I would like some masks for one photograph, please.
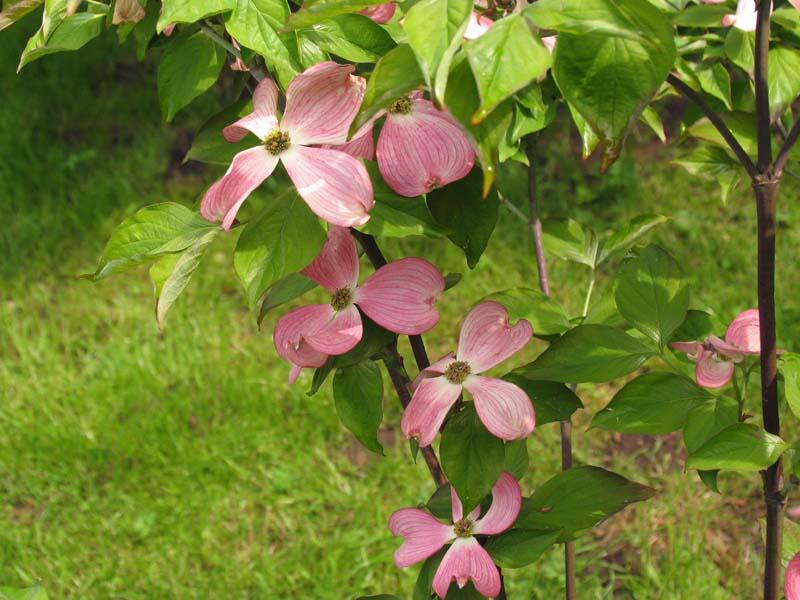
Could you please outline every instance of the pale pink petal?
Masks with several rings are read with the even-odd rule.
[[[471,375],[464,382],[463,387],[472,395],[477,413],[487,430],[495,436],[505,440],[525,439],[533,432],[535,425],[535,415],[532,403],[526,393],[519,387],[509,382],[500,379]]]
[[[355,241],[347,228],[332,225],[329,228],[328,237],[319,255],[301,272],[331,293],[342,288],[354,289],[357,284],[359,273],[359,259]]]
[[[329,223],[345,227],[364,225],[369,219],[369,212],[375,204],[372,185],[365,167],[360,161],[343,152],[329,149],[298,146],[293,146],[281,155],[281,159],[298,191],[314,213]]]
[[[800,10],[800,0],[789,0],[790,4],[797,9]]]
[[[466,317],[461,329],[456,359],[469,362],[472,374],[479,373],[489,369],[507,359],[526,345],[532,337],[532,328],[529,322],[522,319],[511,328],[507,310],[499,302],[485,301],[474,307]]]
[[[315,307],[302,307],[284,315],[277,323],[273,335],[273,341],[278,354],[293,365],[289,379],[290,383],[294,383],[303,367],[316,368],[321,367],[326,361],[327,355],[315,350],[305,341],[303,334],[306,329],[307,323],[306,314]]]
[[[463,35],[465,39],[470,40],[478,38],[488,31],[495,22],[493,20],[483,15],[479,15],[477,12],[472,12],[469,21],[468,25]]]
[[[720,359],[715,352],[710,351],[703,348],[698,355],[696,369],[696,381],[699,386],[706,388],[712,389],[721,387],[725,385],[732,379],[735,366],[732,361]]]
[[[552,35],[550,36],[545,36],[541,38],[543,44],[552,55],[557,41],[557,35]],[[722,1],[726,0],[719,0]]]
[[[316,310],[307,314],[307,323],[304,337],[310,346],[319,352],[334,356],[343,354],[349,351],[357,345],[363,334],[363,329],[361,317],[356,307],[351,305],[340,311],[334,311],[330,305],[312,305]]]
[[[420,383],[425,379],[436,377],[444,373],[447,367],[451,363],[455,360],[453,352],[451,352],[419,372],[417,376],[411,384],[411,388],[412,392],[416,390]]]
[[[463,588],[471,579],[477,591],[487,597],[495,597],[500,593],[501,583],[498,569],[489,555],[476,539],[472,536],[457,538],[446,552],[437,570],[433,580],[433,590],[440,598],[444,598],[453,579],[455,579],[459,587]]]
[[[689,342],[674,342],[669,344],[672,349],[682,352],[686,353],[688,358],[692,360],[696,360],[697,355],[700,350],[704,346],[700,343],[695,341]]]
[[[503,472],[492,489],[492,503],[485,515],[475,523],[473,530],[474,534],[495,535],[509,529],[518,516],[521,508],[521,489],[517,481],[508,472]]]
[[[757,9],[755,0],[739,0],[737,7],[736,13],[732,15],[726,15],[723,19],[723,26],[734,26],[743,31],[751,32],[756,30],[757,22]]]
[[[211,186],[204,196],[200,208],[201,215],[206,219],[213,222],[222,221],[223,228],[227,230],[231,227],[240,207],[250,194],[254,190],[273,172],[278,162],[278,157],[271,155],[262,145],[254,148],[240,152],[234,158],[226,174]]]
[[[164,29],[163,28],[162,34],[167,37],[170,37],[173,33],[176,26],[176,24],[175,23],[167,25]]]
[[[417,335],[428,331],[439,321],[439,311],[435,308],[434,303],[445,288],[445,280],[439,271],[430,263],[419,258],[409,257],[388,264],[380,268],[357,289],[354,301],[371,319],[390,331],[406,335]]]
[[[391,20],[395,13],[396,9],[396,5],[392,2],[381,4],[360,11],[360,14],[366,15],[375,22],[379,24],[384,24]]]
[[[743,359],[746,353],[741,351],[739,348],[732,344],[730,344],[716,336],[711,335],[706,339],[709,346],[719,355],[734,361],[735,362],[741,362]]]
[[[784,591],[786,600],[800,600],[800,553],[796,553],[789,561],[786,569],[785,576]]]
[[[472,145],[462,129],[447,112],[437,110],[430,101],[422,98],[415,98],[409,114],[388,114],[378,140],[377,159],[380,171],[387,184],[398,194],[409,197],[415,197],[460,179],[467,175],[473,167],[475,154]]]
[[[448,412],[460,395],[462,387],[449,382],[444,376],[424,379],[415,390],[411,401],[404,411],[401,422],[401,428],[406,437],[418,437],[420,447],[429,446],[436,436]]]
[[[760,336],[760,328],[759,313],[757,309],[749,309],[739,314],[730,324],[725,335],[725,341],[734,346],[741,352],[747,354],[759,354],[761,345]]]
[[[341,144],[346,143],[350,126],[358,111],[366,88],[366,81],[361,77],[352,75],[355,65],[341,65],[331,61],[326,61],[313,66],[294,78],[289,85],[286,95],[287,100],[285,114],[280,126],[289,133],[292,143],[304,145],[315,144]]]
[[[231,125],[223,129],[223,135],[228,142],[237,142],[241,140],[250,132],[262,140],[270,133],[278,128],[278,113],[277,109],[278,95],[278,89],[275,83],[269,78],[265,78],[259,84],[253,94],[253,112],[237,121]]]
[[[372,118],[356,132],[352,139],[340,145],[322,145],[325,147],[335,149],[346,153],[356,158],[370,160],[374,160],[375,146],[373,132],[373,127],[375,120],[382,112]]]
[[[397,511],[390,516],[389,528],[393,535],[405,538],[402,544],[394,553],[395,564],[400,568],[404,568],[426,559],[433,555],[454,537],[452,527],[436,520],[431,514],[415,508],[405,508]]]
[[[451,485],[450,489],[451,493],[451,505],[452,519],[454,523],[462,519],[463,515],[463,506],[457,493],[454,486]],[[480,506],[476,506],[470,513],[468,516],[469,520],[475,522],[478,518],[480,514]]]

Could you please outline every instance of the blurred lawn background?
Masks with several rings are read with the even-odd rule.
[[[36,25],[34,18],[0,34],[0,201],[5,217],[0,233],[0,543],[0,585],[25,586],[40,580],[53,599],[238,598],[348,598],[387,591],[408,599],[417,572],[396,570],[390,556],[398,544],[385,527],[392,510],[424,501],[434,489],[423,464],[414,465],[398,432],[399,407],[387,389],[383,458],[368,453],[339,425],[327,385],[316,397],[306,396],[310,374],[291,387],[286,382],[288,367],[275,355],[270,335],[276,314],[258,332],[232,268],[233,234],[218,241],[159,334],[153,315],[151,286],[144,268],[94,284],[75,278],[92,269],[113,227],[143,205],[167,200],[193,205],[220,170],[180,162],[196,127],[219,107],[218,91],[207,94],[169,127],[160,120],[153,62],[140,63],[109,34],[79,52],[46,57],[14,75],[19,52]],[[680,437],[646,438],[586,430],[590,418],[615,392],[612,386],[580,386],[588,410],[576,414],[576,461],[603,466],[658,489],[660,495],[615,517],[577,543],[581,599],[722,599],[755,597],[760,573],[759,478],[723,475],[723,495],[713,494],[683,468]],[[738,312],[755,304],[754,211],[746,188],[722,205],[717,187],[664,163],[672,150],[648,144],[624,155],[607,176],[598,176],[596,165],[580,165],[566,119],[541,143],[540,189],[545,217],[571,216],[606,234],[616,222],[645,213],[667,214],[672,220],[651,237],[675,253],[695,283],[692,306],[716,310],[719,331]],[[477,270],[468,273],[461,252],[443,241],[417,240],[386,244],[391,258],[416,253],[466,277],[441,300],[442,321],[426,338],[434,358],[453,348],[459,322],[475,299],[517,284],[535,287],[535,271],[527,229],[504,208],[498,228]],[[788,177],[783,191],[779,248],[779,346],[796,348],[800,324],[799,269],[792,252],[800,240],[799,179]],[[556,547],[530,568],[506,572],[510,598],[553,599],[562,596],[562,547]],[[556,471],[559,458],[557,426],[545,425],[528,441],[532,467],[522,484],[529,491]],[[576,314],[581,308],[588,275],[584,268],[556,261],[551,266],[553,291]],[[602,272],[596,298],[609,291],[611,270]]]

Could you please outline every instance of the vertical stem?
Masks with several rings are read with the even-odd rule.
[[[768,61],[772,0],[759,0],[757,21],[755,61],[756,118],[758,142],[757,175],[753,180],[757,209],[758,243],[758,307],[759,311],[761,352],[760,356],[762,409],[764,429],[775,435],[780,435],[780,421],[777,390],[777,370],[775,296],[775,257],[776,209],[779,180],[774,174],[772,160],[770,111],[769,106]],[[764,569],[764,600],[777,600],[780,594],[782,529],[784,503],[782,461],[780,459],[763,472],[764,493],[766,509],[766,541]]]
[[[543,232],[539,212],[536,179],[536,139],[534,135],[528,135],[525,139],[525,149],[529,164],[528,173],[528,194],[530,213],[529,227],[532,236],[536,258],[538,278],[540,290],[546,295],[550,295],[549,277],[543,241]],[[565,566],[565,599],[570,600],[575,600],[577,596],[576,583],[575,551],[574,544],[570,542],[565,544],[564,562]],[[571,421],[567,420],[560,423],[562,470],[569,470],[572,466],[572,432]]]
[[[756,182],[754,186],[757,204],[758,224],[758,296],[761,344],[761,388],[763,423],[768,433],[780,435],[780,421],[777,390],[777,365],[775,305],[775,240],[777,180],[763,183]],[[780,594],[782,525],[784,504],[782,460],[780,459],[763,473],[764,493],[766,508],[766,550],[764,570],[764,600],[777,600]]]

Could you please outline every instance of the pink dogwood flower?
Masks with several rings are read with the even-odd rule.
[[[331,294],[330,303],[304,306],[289,312],[278,321],[274,333],[274,343],[278,354],[292,364],[289,382],[294,382],[303,367],[321,367],[328,356],[344,354],[353,348],[361,339],[363,332],[362,320],[359,309],[371,319],[386,329],[399,334],[416,335],[430,330],[439,320],[439,313],[433,304],[444,290],[445,282],[440,272],[426,260],[410,257],[392,262],[380,268],[359,286],[359,259],[355,242],[346,228],[331,226],[326,243],[317,257],[302,272]]]
[[[355,66],[328,61],[314,65],[293,79],[286,92],[286,109],[281,119],[278,113],[278,89],[273,81],[266,79],[259,84],[253,96],[254,111],[223,130],[224,137],[230,142],[239,142],[250,132],[262,141],[260,145],[241,152],[235,156],[226,174],[206,192],[201,205],[201,215],[211,221],[221,221],[224,229],[230,229],[240,207],[253,190],[272,174],[278,163],[282,162],[299,193],[314,213],[331,224],[343,226],[355,226],[365,223],[374,204],[373,189],[366,169],[360,161],[342,151],[314,146],[326,144],[340,144],[346,141],[351,122],[357,113],[365,91],[365,79],[352,75]]]
[[[379,4],[363,10],[359,13],[367,16],[375,22],[379,24],[384,24],[390,21],[394,15],[396,10],[396,6],[392,1],[387,3]]]
[[[501,585],[499,572],[492,558],[476,539],[475,535],[496,535],[508,529],[518,517],[521,507],[521,489],[516,480],[508,473],[504,471],[492,489],[492,505],[480,519],[480,507],[475,508],[467,517],[463,516],[463,507],[455,491],[451,487],[452,513],[453,525],[442,523],[425,511],[415,508],[405,508],[397,511],[390,517],[389,528],[393,534],[404,538],[403,544],[394,552],[394,563],[401,569],[427,559],[447,544],[453,542],[445,553],[433,579],[433,591],[441,598],[445,598],[453,578],[461,589],[471,579],[478,592],[487,597],[495,597],[500,593]]]
[[[382,177],[395,192],[403,196],[412,197],[421,195],[465,177],[474,165],[475,153],[472,145],[461,127],[447,111],[439,111],[432,102],[423,98],[421,92],[416,92],[409,96],[403,96],[393,101],[387,110],[379,112],[356,133],[350,141],[336,148],[355,157],[372,160],[376,154],[373,138],[373,124],[379,117],[387,116],[377,143],[377,161]]]
[[[743,31],[752,32],[756,30],[758,12],[755,0],[739,0],[737,6],[736,13],[723,16],[722,25],[727,27],[733,26]],[[703,0],[707,4],[720,4],[726,0]],[[800,0],[790,0],[796,7],[800,4]]]
[[[697,384],[706,388],[719,388],[729,383],[733,376],[735,364],[741,362],[747,356],[760,354],[760,334],[759,315],[757,309],[749,309],[739,314],[730,324],[723,340],[713,335],[707,337],[705,341],[675,342],[669,345],[676,350],[685,352],[690,359],[696,362],[695,376]]]
[[[527,344],[533,335],[529,321],[521,320],[511,327],[507,310],[498,302],[486,301],[474,307],[463,322],[456,356],[450,353],[421,372],[410,403],[402,416],[401,427],[406,437],[418,437],[420,447],[429,446],[440,429],[447,414],[465,389],[471,394],[479,417],[489,432],[504,440],[522,439],[530,435],[535,428],[535,413],[530,399],[521,388],[505,380],[478,375],[510,357]]]

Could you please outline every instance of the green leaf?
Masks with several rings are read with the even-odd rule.
[[[517,14],[499,20],[483,35],[467,43],[465,49],[478,86],[481,99],[480,107],[476,110],[471,119],[475,124],[483,121],[490,112],[506,99],[546,73],[552,63],[551,55],[539,38],[533,31],[529,22],[524,16]]]
[[[675,15],[673,19],[674,24],[680,26],[700,28],[715,27],[723,27],[722,21],[725,16],[731,13],[731,8],[725,5],[700,4],[700,5],[691,6],[685,10]]]
[[[158,86],[159,100],[163,116],[167,122],[171,122],[176,113],[211,87],[216,81],[225,62],[225,51],[200,31],[190,36],[178,38],[167,45],[161,57],[158,67]]]
[[[265,291],[273,284],[289,274],[300,271],[314,259],[325,242],[326,237],[324,229],[302,199],[294,191],[270,199],[265,209],[247,224],[238,241],[234,256],[234,267],[245,288],[249,305],[253,307]]]
[[[212,230],[216,230],[218,226],[203,219],[196,213],[181,205],[174,203],[163,203],[145,207],[132,216],[124,220],[113,232],[103,252],[97,270],[92,274],[83,276],[93,280],[97,280],[124,269],[139,265],[164,255],[181,252],[192,246],[203,238]]]
[[[195,136],[191,146],[184,159],[184,163],[189,160],[212,164],[229,165],[236,154],[254,146],[255,139],[249,136],[236,143],[227,142],[222,133],[223,129],[240,118],[252,112],[252,102],[248,98],[236,102],[205,122]]]
[[[426,236],[436,238],[444,237],[449,232],[436,223],[423,197],[410,198],[397,195],[391,189],[383,180],[376,163],[371,161],[365,161],[373,186],[375,205],[370,212],[370,220],[358,229],[366,233],[377,236],[388,237]]]
[[[338,369],[333,379],[333,392],[336,410],[341,421],[365,447],[374,452],[382,454],[384,450],[378,440],[377,435],[383,416],[383,382],[380,370],[375,362],[367,360],[349,367]]]
[[[0,600],[49,600],[47,592],[41,586],[37,585],[33,587],[22,589],[16,589],[8,587],[4,587],[0,588]]]
[[[579,325],[551,344],[549,348],[533,362],[512,372],[530,379],[559,381],[563,383],[604,382],[624,376],[640,367],[655,352],[635,338],[620,330],[606,325]]]
[[[521,529],[512,529],[499,535],[490,537],[485,547],[487,551],[498,565],[504,568],[520,568],[534,563],[549,548],[555,543],[561,535],[561,531],[548,531]]]
[[[546,252],[556,257],[586,265],[591,268],[595,266],[598,249],[598,240],[593,231],[579,223],[571,220],[548,220],[543,223],[543,241]]]
[[[620,313],[635,327],[662,347],[670,340],[673,334],[684,321],[689,306],[689,287],[682,269],[677,261],[669,254],[658,246],[651,245],[646,248],[635,258],[624,263],[619,270],[616,277],[615,299]]]
[[[723,469],[746,471],[758,471],[774,463],[788,446],[780,437],[770,434],[758,426],[748,423],[736,423],[718,433],[689,455],[686,462],[686,468],[706,470]]]
[[[630,504],[651,498],[656,493],[653,489],[633,482],[619,475],[598,467],[584,466],[563,471],[539,487],[529,499],[523,499],[523,507],[514,526],[522,529],[545,530],[560,530],[559,542],[569,541],[620,511]]]
[[[443,548],[424,562],[417,578],[413,592],[412,600],[431,600],[432,594],[432,583],[436,572],[447,549]],[[444,517],[450,519],[450,513]],[[449,486],[446,486],[448,490],[448,498],[449,496]]]
[[[436,518],[444,520],[452,520],[452,509],[451,486],[448,482],[438,488],[431,496],[425,506]]]
[[[235,0],[163,0],[161,15],[158,21],[157,28],[157,32],[160,33],[170,24],[182,23],[192,23],[203,20],[207,17],[217,14],[229,11],[233,8]]]
[[[778,368],[784,379],[784,393],[788,405],[795,417],[800,418],[800,354],[788,352],[780,356],[778,362]]]
[[[777,120],[792,104],[800,92],[800,50],[786,47],[777,47],[769,50],[769,67],[768,74],[770,110],[773,120]]]
[[[292,14],[286,25],[286,29],[300,29],[308,27],[341,14],[357,12],[375,5],[385,2],[385,0],[311,0],[303,3],[300,10]]]
[[[480,174],[476,169],[464,178],[427,194],[427,203],[431,213],[437,222],[449,231],[448,238],[464,251],[469,268],[475,268],[488,243],[497,222],[499,202],[496,192],[492,192],[486,200],[480,196]]]
[[[509,473],[517,480],[521,479],[525,474],[529,466],[529,457],[527,447],[527,439],[517,440],[505,442],[504,457],[504,465],[503,470]]]
[[[755,44],[755,34],[751,32],[745,32],[735,27],[730,27],[725,39],[724,46],[724,51],[727,58],[736,65],[745,71],[751,74],[754,70]]]
[[[360,63],[376,62],[396,45],[386,30],[366,16],[354,14],[343,14],[313,25],[309,29],[303,30],[302,35],[311,40],[321,49],[351,62]]]
[[[462,411],[452,416],[447,422],[442,433],[440,448],[440,457],[443,469],[450,483],[454,486],[463,505],[466,515],[487,496],[496,482],[503,469],[504,463],[504,446],[502,441],[487,431],[478,416],[472,403],[468,403]]]
[[[561,334],[570,328],[570,323],[563,307],[559,302],[537,290],[529,288],[512,288],[507,290],[492,294],[482,299],[500,303],[508,310],[510,322],[514,323],[521,319],[527,320],[532,326],[535,335],[546,335]]]
[[[150,276],[154,285],[155,303],[155,315],[159,329],[163,329],[166,315],[168,311],[186,287],[208,248],[220,231],[219,229],[212,229],[188,248],[179,254],[169,254],[162,257],[150,268]]]
[[[619,390],[608,405],[594,416],[591,427],[626,433],[648,434],[652,435],[669,433],[683,427],[689,411],[700,403],[713,400],[714,396],[685,377],[669,372],[651,372],[643,375],[629,382]]]
[[[707,441],[729,426],[738,422],[738,405],[735,399],[723,396],[719,396],[711,401],[702,403],[689,411],[683,431],[684,441],[689,455],[699,449]]]
[[[472,123],[472,117],[480,105],[480,97],[475,79],[468,61],[460,54],[461,60],[457,55],[451,70],[445,99],[445,103],[453,116],[459,121],[475,144],[483,173],[483,196],[487,196],[495,180],[499,163],[499,149],[505,138],[513,118],[513,102],[509,100],[501,104],[485,119],[477,125]]]
[[[286,89],[296,74],[302,70],[296,50],[296,34],[290,33],[279,36],[277,32],[284,24],[289,15],[289,10],[285,0],[236,0],[232,12],[226,16],[225,25],[228,32],[242,45],[253,50],[263,57],[268,67],[276,76],[281,86]],[[294,45],[294,53],[290,48]]]
[[[18,67],[18,71],[28,64],[48,54],[66,51],[73,51],[79,49],[103,32],[107,14],[100,9],[96,12],[81,12],[65,18],[59,15],[45,21],[41,28],[28,41],[22,53]]]
[[[410,47],[406,44],[402,44],[387,52],[377,63],[369,78],[364,98],[360,110],[351,127],[351,134],[357,130],[378,112],[388,106],[393,100],[410,92],[420,86],[424,81],[422,74],[418,66],[416,57]]]
[[[0,14],[0,31],[12,25],[43,4],[45,0],[20,0],[10,4],[4,4],[4,8]]]
[[[625,253],[631,248],[650,231],[657,226],[667,222],[670,218],[660,215],[651,215],[647,214],[638,216],[624,224],[608,238],[602,246],[597,263],[602,264]]]
[[[268,290],[264,297],[259,314],[257,322],[259,327],[268,313],[273,309],[299,297],[315,287],[316,283],[301,273],[291,273],[273,284]]]
[[[543,21],[543,16],[551,16],[557,21],[549,26],[560,31],[554,59],[553,76],[564,97],[585,119],[591,128],[599,137],[604,149],[603,167],[607,168],[617,157],[629,128],[664,81],[672,68],[676,57],[672,26],[664,16],[646,0],[630,0],[622,3],[611,0],[541,0],[525,12],[541,27],[548,27]]]
[[[711,316],[707,313],[703,311],[695,310],[690,309],[687,313],[686,317],[681,325],[675,332],[670,341],[689,341],[705,339],[713,330]]]
[[[702,90],[712,96],[722,101],[722,102],[729,111],[733,109],[731,97],[731,81],[730,76],[726,68],[720,63],[703,63],[696,68],[695,74],[700,83]]]
[[[403,29],[408,38],[408,42],[416,56],[426,84],[432,91],[436,101],[443,104],[451,61],[459,47],[468,24],[473,5],[472,0],[420,0],[409,9],[403,21]]]
[[[522,388],[530,399],[535,409],[536,425],[540,426],[548,423],[568,420],[576,410],[583,408],[583,404],[578,396],[564,384],[559,382],[530,379],[513,371],[502,378]]]

